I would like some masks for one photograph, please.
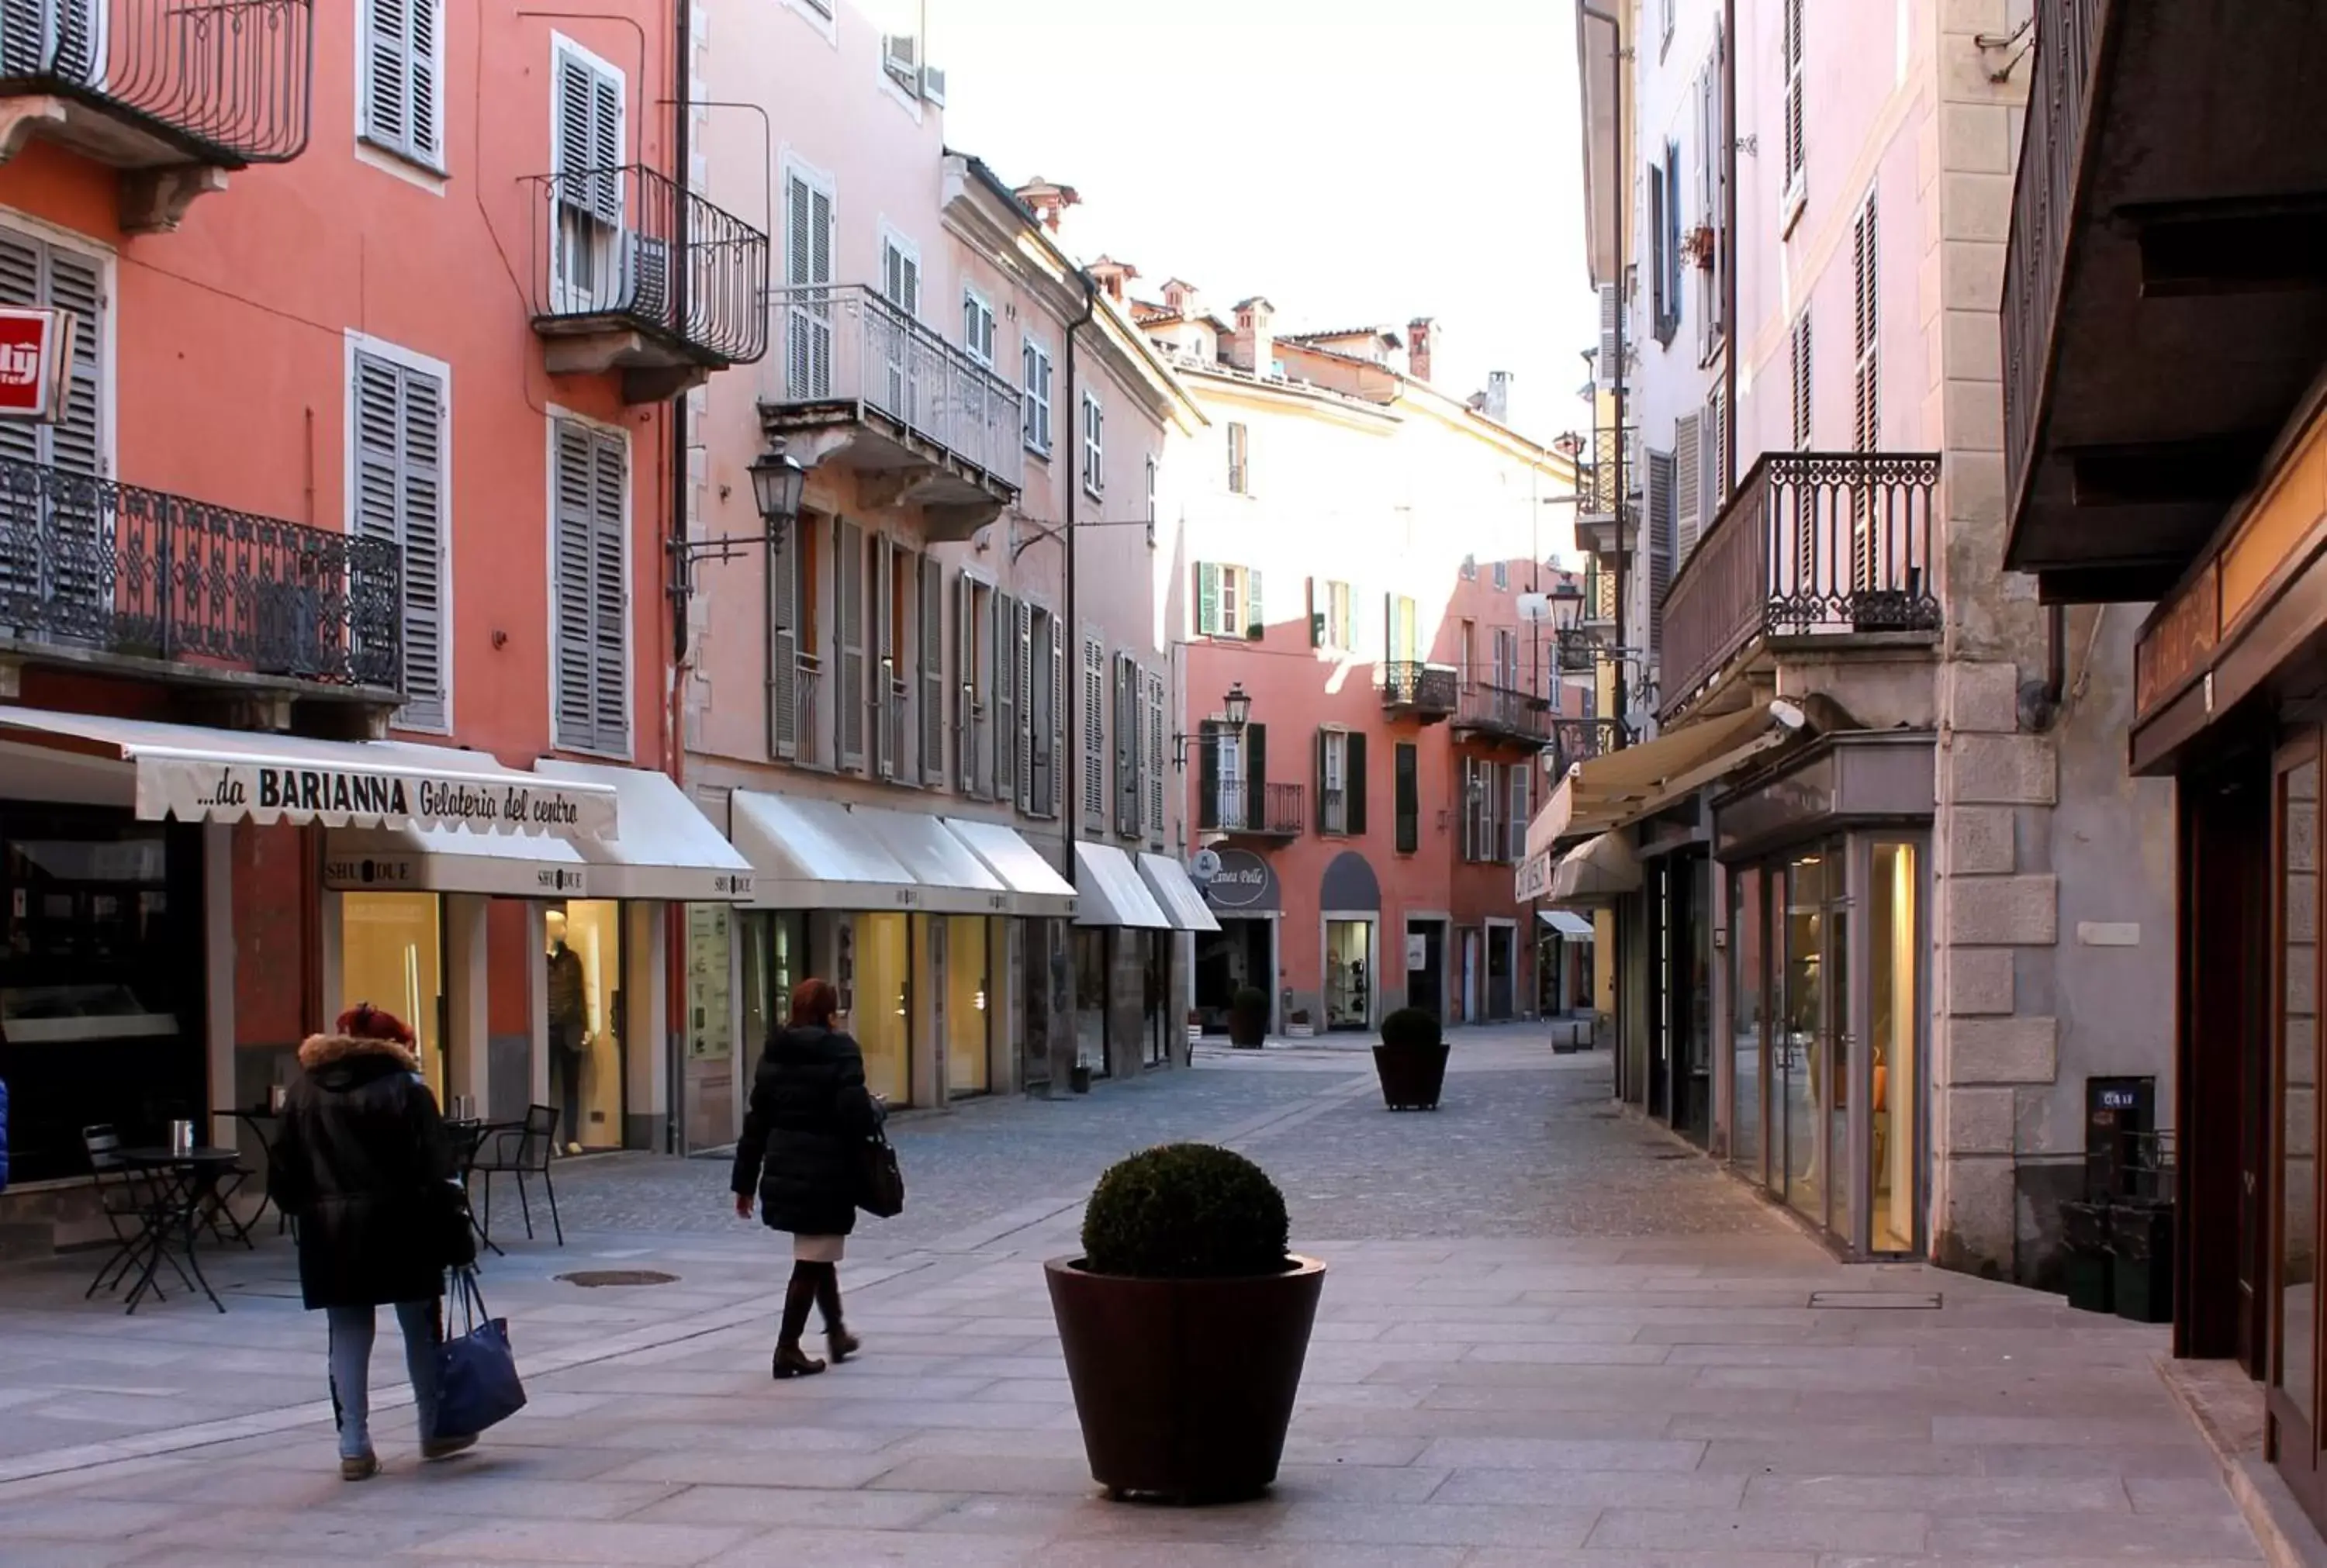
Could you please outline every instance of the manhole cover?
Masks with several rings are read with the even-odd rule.
[[[647,1286],[678,1283],[678,1276],[650,1270],[602,1270],[576,1272],[556,1276],[559,1281],[587,1288],[612,1286]]]
[[[1855,1292],[1813,1292],[1808,1298],[1808,1306],[1813,1309],[1899,1311],[1936,1311],[1942,1307],[1942,1296],[1937,1293]]]

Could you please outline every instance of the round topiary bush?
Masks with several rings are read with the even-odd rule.
[[[1381,1027],[1382,1042],[1388,1047],[1429,1047],[1443,1044],[1441,1022],[1435,1014],[1421,1009],[1408,1007],[1396,1010],[1386,1017]]]
[[[1082,1227],[1085,1268],[1093,1273],[1154,1279],[1244,1277],[1282,1272],[1286,1266],[1290,1227],[1283,1195],[1269,1177],[1253,1162],[1227,1149],[1199,1143],[1173,1143],[1152,1148],[1118,1162],[1100,1178],[1088,1204]]]
[[[1231,1011],[1249,1016],[1266,1014],[1268,1008],[1268,997],[1266,992],[1256,986],[1245,986],[1235,992],[1231,1003]]]

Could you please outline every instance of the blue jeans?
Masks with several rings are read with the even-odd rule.
[[[369,1367],[376,1332],[376,1309],[369,1306],[332,1306],[325,1309],[329,1333],[329,1372],[341,1458],[358,1458],[373,1452],[369,1429]],[[425,1442],[435,1436],[438,1391],[439,1302],[435,1300],[397,1303],[395,1310],[404,1340],[407,1371],[415,1394],[420,1439]]]

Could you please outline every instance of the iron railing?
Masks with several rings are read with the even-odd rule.
[[[173,139],[192,143],[205,159],[225,165],[287,162],[300,155],[308,142],[311,117],[313,0],[14,0],[0,21],[0,97],[51,91],[118,110]]]
[[[47,466],[0,459],[0,638],[20,643],[229,667],[325,684],[402,690],[402,555],[396,544],[240,512]]]
[[[2038,428],[2087,144],[2093,82],[2098,56],[2117,7],[2116,0],[2037,0],[2034,16],[2036,55],[2014,190],[2002,298],[2006,507],[2016,509],[2026,478]]]
[[[768,326],[763,302],[769,280],[768,236],[649,166],[632,164],[534,176],[534,314],[537,331],[563,334],[615,324],[644,331],[702,363],[725,365],[756,362],[767,351]]]
[[[1615,719],[1554,717],[1551,722],[1552,775],[1555,779],[1564,776],[1573,765],[1602,756],[1616,749],[1616,727],[1618,723]]]
[[[1840,453],[1766,454],[1757,462],[1672,581],[1664,601],[1659,714],[1677,713],[1755,639],[1771,635],[1937,630],[1941,612],[1931,572],[1935,551],[1934,501],[1940,464],[1938,454]]]
[[[1550,716],[1546,700],[1524,692],[1488,683],[1472,682],[1462,690],[1453,721],[1457,728],[1537,745],[1549,740]]]
[[[1228,779],[1220,782],[1204,805],[1210,808],[1201,814],[1200,826],[1227,833],[1291,838],[1300,835],[1305,828],[1304,785],[1265,781],[1256,788],[1250,780]]]
[[[1620,449],[1616,426],[1594,428],[1588,450],[1578,455],[1578,511],[1583,516],[1614,517],[1618,509],[1618,458],[1621,449],[1621,490],[1626,497],[1639,496],[1644,486],[1639,427],[1624,426]]]
[[[1461,682],[1458,672],[1453,667],[1413,661],[1393,661],[1381,666],[1380,688],[1385,709],[1406,709],[1444,716],[1454,713]]]
[[[780,405],[855,404],[870,409],[1014,490],[1022,485],[1024,443],[1019,391],[1008,381],[874,290],[854,285],[782,287],[773,291],[774,313],[783,334]],[[1073,428],[1070,410],[1054,408],[1053,420],[1061,438]]]
[[[797,706],[795,761],[800,766],[818,767],[827,765],[823,751],[827,733],[821,721],[822,660],[816,655],[800,654],[796,656],[795,700]]]

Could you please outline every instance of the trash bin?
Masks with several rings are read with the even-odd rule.
[[[2173,1317],[2173,1206],[2170,1200],[2129,1198],[2115,1204],[2109,1216],[2110,1245],[2114,1258],[2113,1286],[2116,1314],[2130,1321],[2150,1323],[2169,1322]]]
[[[2104,1314],[2114,1311],[2114,1259],[2111,1250],[2110,1210],[2105,1202],[2070,1201],[2061,1204],[2063,1249],[2066,1255],[2067,1295],[2072,1308]]]

